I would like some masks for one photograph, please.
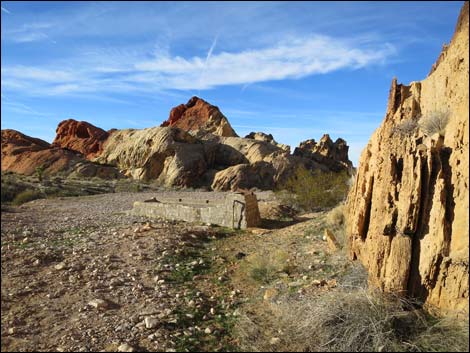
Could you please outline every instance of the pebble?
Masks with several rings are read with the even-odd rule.
[[[159,322],[157,318],[151,317],[146,317],[144,320],[146,328],[149,329],[155,328],[158,324]]]
[[[130,345],[126,343],[121,344],[118,348],[118,352],[134,352],[135,350],[135,348]]]
[[[60,263],[55,265],[54,268],[57,270],[62,270],[66,268],[64,267],[66,267],[64,262],[62,262]]]
[[[91,301],[87,304],[97,309],[107,309],[109,305],[108,304],[105,300],[99,299],[95,299]]]
[[[278,345],[276,344],[280,343],[280,338],[276,337],[272,337],[274,338],[271,338],[270,343],[272,345]]]

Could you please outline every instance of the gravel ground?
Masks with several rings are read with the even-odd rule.
[[[161,220],[148,223],[144,219],[127,215],[125,211],[130,210],[133,202],[156,196],[152,193],[132,193],[106,194],[82,197],[36,200],[2,213],[1,246],[2,265],[1,318],[2,351],[117,351],[170,351],[177,349],[182,337],[200,335],[219,335],[208,328],[215,314],[213,308],[217,303],[211,292],[211,284],[207,285],[207,293],[193,293],[186,287],[165,279],[180,264],[175,264],[176,255],[192,249],[203,250],[208,238],[216,238],[220,235],[209,227]],[[207,327],[195,327],[179,323],[191,316],[181,317],[181,307],[196,306],[203,312]],[[191,264],[191,270],[202,263]]]

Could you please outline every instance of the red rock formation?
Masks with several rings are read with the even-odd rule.
[[[170,112],[169,118],[161,124],[161,127],[177,127],[187,131],[190,131],[206,133],[211,133],[222,136],[229,137],[236,137],[238,136],[230,125],[228,121],[218,108],[199,98],[194,96],[185,104],[181,104],[173,108]]]
[[[1,131],[1,154],[2,158],[1,171],[12,171],[20,174],[31,175],[35,173],[37,167],[45,167],[45,174],[52,174],[69,169],[71,163],[79,158],[75,153],[57,148],[51,148],[51,145],[45,141],[35,138],[30,137],[14,130],[7,129]]]
[[[72,173],[80,177],[98,177],[107,179],[122,178],[123,176],[116,168],[109,166],[104,166],[94,163],[88,161],[79,153],[53,146],[43,140],[31,137],[14,130],[7,129],[1,131],[1,170],[14,172],[19,174],[30,175],[36,174],[36,168],[42,168],[45,175],[53,175],[60,172],[68,174]]]
[[[82,153],[87,159],[92,159],[99,155],[102,151],[104,141],[109,137],[109,133],[87,122],[78,121],[71,119],[60,122],[56,130],[56,136],[51,146],[68,149]]]

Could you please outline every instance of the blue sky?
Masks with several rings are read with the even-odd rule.
[[[70,118],[88,121],[102,128],[141,128],[157,126],[168,117],[170,109],[196,95],[219,107],[241,137],[254,130],[272,133],[277,141],[296,147],[300,141],[312,138],[317,140],[325,133],[346,139],[350,147],[350,158],[355,165],[372,132],[378,127],[385,113],[390,83],[395,75],[402,84],[424,79],[439,54],[443,44],[450,42],[462,2],[188,2],[15,2],[1,1],[1,94],[2,129],[9,128],[52,142],[58,122]]]

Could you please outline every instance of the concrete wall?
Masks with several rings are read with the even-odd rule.
[[[224,193],[223,197],[214,197],[213,193],[207,193],[206,197],[200,194],[196,197],[191,194],[183,194],[170,197],[161,198],[157,197],[155,201],[134,202],[132,213],[136,215],[173,220],[179,220],[189,222],[193,222],[208,223],[238,229],[244,229],[248,227],[254,227],[258,225],[260,221],[260,217],[256,195],[252,194],[232,193]]]

